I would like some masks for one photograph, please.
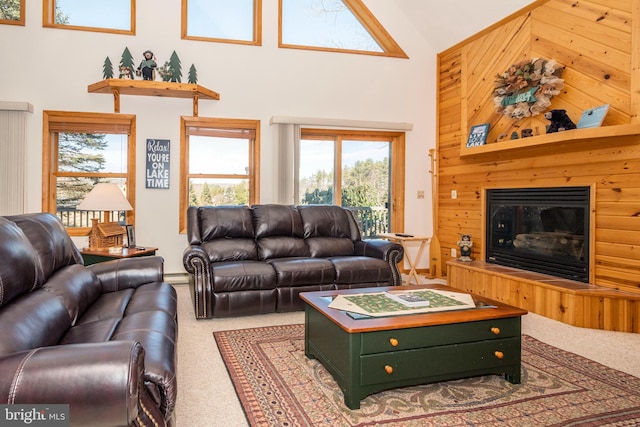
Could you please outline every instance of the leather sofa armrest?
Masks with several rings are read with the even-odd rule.
[[[393,286],[402,285],[402,280],[398,265],[403,260],[404,252],[403,246],[397,243],[382,239],[365,239],[355,243],[354,252],[355,255],[372,257],[384,260],[388,263],[391,269],[393,277]]]
[[[183,252],[183,264],[186,270],[189,274],[189,279],[193,296],[195,314],[196,318],[205,318],[209,317],[207,312],[209,308],[213,294],[213,286],[211,274],[211,262],[207,253],[200,245],[188,245]]]
[[[140,403],[144,401],[151,402],[146,395],[144,384],[144,350],[138,341],[111,341],[102,343],[64,345],[38,348],[34,350],[11,354],[0,358],[0,395],[3,402],[11,404],[69,404],[71,425],[133,425],[133,421],[140,417],[145,420],[154,419],[158,425],[166,425],[156,405]]]
[[[164,259],[159,256],[146,256],[120,259],[94,264],[86,267],[95,273],[102,285],[103,292],[112,292],[124,289],[135,288],[143,284],[154,282],[160,282],[164,280]]]

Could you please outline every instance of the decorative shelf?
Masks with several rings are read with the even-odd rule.
[[[198,99],[219,100],[221,96],[216,92],[211,90],[197,84],[157,81],[139,80],[115,79],[105,79],[88,86],[88,93],[96,93],[113,94],[114,98],[114,112],[120,113],[120,94],[128,95],[151,96],[181,98],[193,98],[193,116],[198,117]]]
[[[520,150],[530,148],[536,148],[548,146],[553,144],[585,142],[591,140],[619,138],[634,136],[640,136],[640,124],[628,124],[626,125],[603,126],[597,128],[577,129],[525,138],[511,140],[507,140],[474,147],[470,147],[462,146],[460,153],[460,157],[472,156],[500,152]]]

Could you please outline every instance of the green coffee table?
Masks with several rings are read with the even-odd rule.
[[[527,311],[478,296],[473,295],[474,301],[491,307],[423,314],[394,316],[379,318],[353,319],[346,312],[327,307],[336,294],[375,292],[391,289],[416,289],[421,288],[453,290],[445,286],[405,286],[403,287],[339,290],[301,293],[300,296],[305,303],[305,353],[307,357],[318,359],[331,374],[343,391],[345,404],[351,409],[358,409],[362,399],[371,394],[387,389],[489,374],[505,375],[506,379],[512,383],[520,383],[521,355],[521,318]]]

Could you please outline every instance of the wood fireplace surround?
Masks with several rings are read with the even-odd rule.
[[[441,244],[441,257],[447,264],[447,279],[450,286],[487,296],[575,326],[640,333],[640,233],[640,156],[640,5],[630,0],[616,2],[615,7],[605,0],[574,2],[562,0],[540,0],[438,55],[437,144],[437,234]],[[489,188],[552,187],[557,186],[587,186],[591,188],[591,225],[589,279],[587,283],[485,262],[486,250],[484,218],[485,191]],[[575,123],[585,109],[610,103],[609,111],[601,127],[545,134],[546,121],[540,115],[516,121],[495,112],[492,96],[495,75],[524,59],[537,57],[555,60],[564,65],[564,89],[551,100],[553,108],[565,109]],[[461,234],[471,234],[474,244],[471,264],[451,258],[451,249],[456,249]],[[482,123],[491,123],[487,144],[477,147],[465,147],[469,128]],[[536,136],[511,140],[500,137],[526,128],[534,129]]]

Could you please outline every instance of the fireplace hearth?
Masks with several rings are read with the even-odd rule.
[[[588,283],[589,275],[590,187],[554,187],[552,188],[525,188],[491,189],[486,191],[486,244],[486,262],[537,272]]]

